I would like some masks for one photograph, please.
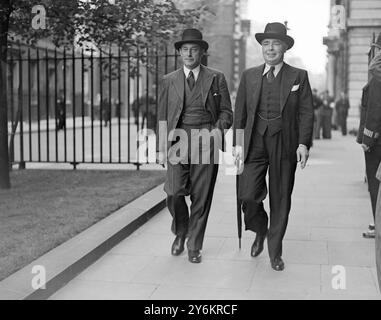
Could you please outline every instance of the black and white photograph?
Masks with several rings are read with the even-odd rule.
[[[0,300],[124,300],[142,318],[176,318],[212,316],[240,319],[243,312],[260,306],[247,301],[280,300],[381,300],[381,0],[1,0],[0,5]]]

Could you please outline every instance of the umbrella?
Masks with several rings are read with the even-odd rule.
[[[238,233],[239,245],[239,249],[241,249],[242,228],[242,223],[241,202],[239,199],[239,176],[237,171],[236,180],[236,194],[237,212],[237,219]]]

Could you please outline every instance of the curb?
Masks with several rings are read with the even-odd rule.
[[[163,184],[161,184],[110,215],[37,259],[25,267],[0,282],[0,300],[42,300],[47,299],[73,279],[85,269],[100,258],[111,249],[129,236],[153,217],[164,208],[166,207],[165,194],[163,190]],[[46,282],[45,289],[33,289],[31,284],[36,274],[31,272],[35,266],[43,266],[46,271]]]

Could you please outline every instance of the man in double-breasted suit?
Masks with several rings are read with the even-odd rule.
[[[230,128],[233,120],[230,97],[224,75],[220,72],[207,67],[201,64],[201,60],[208,48],[208,43],[202,39],[202,33],[196,29],[185,29],[181,41],[175,42],[175,47],[179,52],[183,61],[183,67],[169,74],[165,75],[161,83],[158,107],[158,125],[157,154],[158,162],[162,164],[167,163],[167,175],[164,189],[167,194],[167,206],[173,218],[172,231],[176,236],[172,246],[172,255],[180,255],[183,251],[186,237],[189,261],[193,263],[201,263],[201,251],[218,169],[218,149],[222,147],[223,130]],[[191,204],[190,213],[185,199],[186,195],[190,195]]]
[[[256,33],[256,39],[261,44],[265,64],[244,71],[239,86],[235,107],[234,130],[234,150],[237,163],[243,163],[243,171],[239,179],[239,198],[242,204],[246,229],[256,233],[256,237],[251,249],[251,255],[256,258],[262,251],[265,238],[268,237],[268,249],[272,268],[278,271],[284,270],[284,263],[282,259],[282,242],[286,229],[291,203],[291,195],[294,184],[294,179],[297,162],[300,161],[302,169],[306,165],[312,140],[313,128],[313,100],[307,72],[301,69],[295,68],[283,62],[284,53],[293,46],[294,40],[287,33],[286,27],[280,23],[268,23],[264,33]],[[269,170],[270,224],[268,228],[268,217],[263,205],[263,201],[267,194],[266,175]],[[243,137],[237,133],[237,128],[245,131]]]

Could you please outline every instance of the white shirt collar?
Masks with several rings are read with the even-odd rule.
[[[274,73],[275,78],[280,71],[284,63],[283,61],[278,64],[273,67],[275,67],[274,72]],[[263,75],[264,75],[269,71],[271,66],[267,64],[265,64],[265,69],[264,67]]]
[[[195,81],[197,81],[200,71],[200,66],[199,64],[196,68],[192,69],[193,74],[194,74]],[[189,72],[192,71],[185,66],[182,68],[184,69],[185,77],[187,78],[189,74]]]

